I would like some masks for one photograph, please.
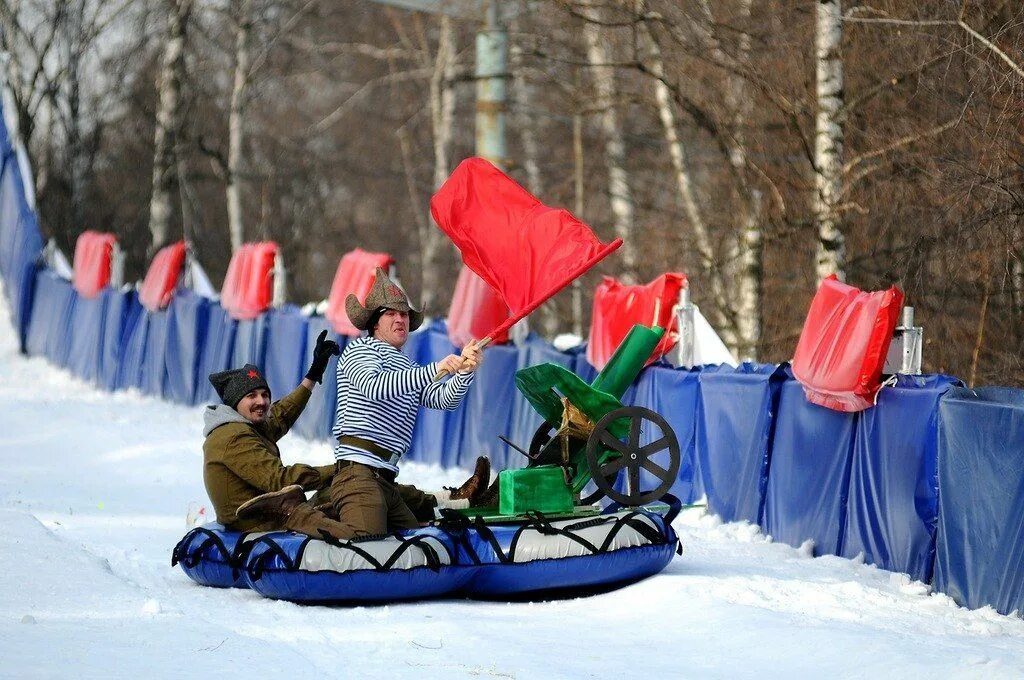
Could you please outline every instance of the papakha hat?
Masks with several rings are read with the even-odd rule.
[[[209,379],[211,383],[224,403],[235,409],[241,399],[254,390],[261,388],[269,390],[269,386],[264,376],[254,364],[246,364],[242,368],[229,370],[210,374]]]
[[[412,307],[406,294],[398,285],[391,280],[383,269],[379,267],[375,269],[375,279],[363,303],[353,294],[349,294],[346,299],[345,308],[350,321],[356,328],[366,331],[370,330],[369,325],[376,312],[382,309],[388,309],[409,313],[409,328],[410,332],[416,329],[421,325],[423,318],[422,312]]]

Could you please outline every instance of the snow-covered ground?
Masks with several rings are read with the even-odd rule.
[[[133,394],[100,392],[39,360],[19,357],[6,313],[0,314],[0,678],[198,677],[497,678],[859,677],[1024,678],[1024,621],[987,611],[968,611],[905,577],[837,557],[812,559],[799,550],[773,543],[748,524],[724,524],[696,509],[676,520],[686,550],[662,574],[618,591],[582,599],[512,604],[453,600],[354,608],[303,606],[267,600],[250,591],[201,588],[170,564],[170,550],[185,530],[186,514],[208,504],[201,479],[201,412]],[[288,436],[282,446],[288,461],[330,462],[328,445]],[[402,478],[432,489],[464,474],[410,463],[404,465]]]

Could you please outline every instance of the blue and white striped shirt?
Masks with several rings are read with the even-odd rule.
[[[338,388],[336,417],[332,432],[335,439],[343,435],[354,436],[369,440],[401,457],[410,447],[420,405],[436,409],[453,410],[459,406],[476,373],[457,374],[442,382],[431,382],[437,370],[436,362],[420,367],[392,345],[373,337],[361,337],[350,342],[342,354],[337,366]],[[339,443],[334,450],[336,460],[349,460],[397,472],[397,459],[388,462],[361,449]]]

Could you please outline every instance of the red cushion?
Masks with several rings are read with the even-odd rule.
[[[186,255],[185,241],[180,241],[163,248],[156,254],[148,270],[139,293],[139,300],[145,308],[151,311],[157,311],[166,307],[170,302],[179,279],[184,263]]]
[[[221,304],[233,318],[241,320],[252,320],[270,307],[272,300],[273,284],[272,273],[279,246],[270,241],[266,242],[243,244],[234,254],[229,264],[221,294]]]
[[[589,341],[587,349],[587,359],[598,370],[603,369],[620,343],[635,324],[650,326],[656,323],[667,331],[647,361],[648,365],[670,351],[677,341],[678,320],[673,310],[686,283],[686,276],[681,273],[666,273],[645,285],[626,285],[606,276],[595,291]]]
[[[447,324],[448,337],[456,347],[463,347],[472,340],[480,339],[499,326],[510,316],[510,311],[499,294],[469,268],[463,264],[448,313]],[[502,332],[492,339],[492,343],[506,343],[508,339],[508,332]]]
[[[813,403],[839,411],[852,412],[866,409],[874,403],[887,353],[904,299],[902,291],[894,286],[884,291],[866,292],[838,281],[834,275],[824,279],[811,303],[792,363],[793,376],[803,385],[807,399]]]
[[[85,298],[95,298],[110,282],[113,251],[116,243],[116,237],[112,234],[93,231],[85,231],[78,237],[74,254],[73,275],[73,285],[79,295]]]
[[[342,257],[337,268],[328,301],[326,317],[337,333],[352,337],[360,336],[361,331],[352,325],[345,310],[345,300],[349,294],[354,294],[362,304],[372,285],[377,266],[388,271],[394,261],[390,254],[370,252],[357,248]]]

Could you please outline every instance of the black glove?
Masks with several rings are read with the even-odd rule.
[[[336,356],[340,355],[340,349],[338,344],[332,340],[327,340],[327,330],[323,330],[317,340],[313,353],[313,359],[310,368],[304,377],[318,383],[322,383],[323,376],[331,356]]]

